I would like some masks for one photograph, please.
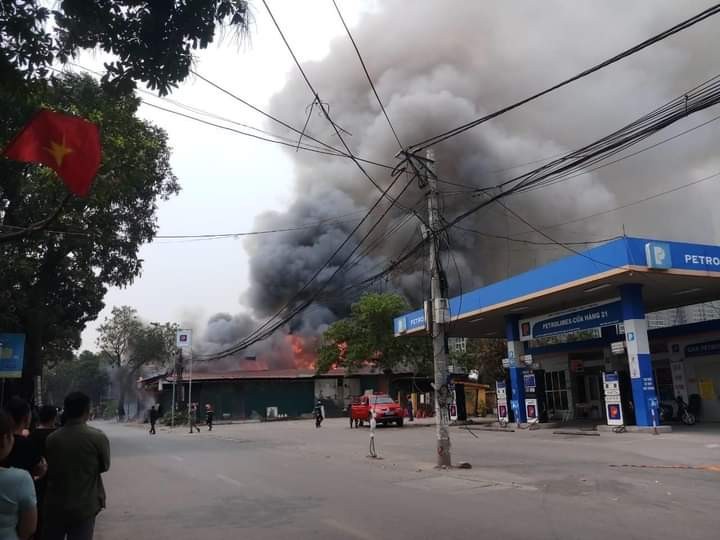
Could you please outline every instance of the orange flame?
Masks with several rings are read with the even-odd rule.
[[[294,367],[298,369],[315,369],[316,363],[315,343],[316,339],[307,337],[305,338],[299,335],[291,334],[286,337],[290,343],[293,354]]]

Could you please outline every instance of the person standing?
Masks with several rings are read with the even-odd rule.
[[[4,463],[0,467],[0,538],[10,540],[27,540],[35,533],[37,522],[37,504],[35,490],[31,476],[27,471],[4,465],[6,459],[13,449],[15,440],[15,425],[11,416],[4,411],[0,411],[0,463]]]
[[[66,424],[48,437],[46,447],[48,466],[47,488],[44,499],[43,518],[43,540],[64,540],[67,536],[69,540],[92,540],[96,516],[105,506],[106,497],[101,475],[110,469],[110,447],[109,440],[103,432],[87,425],[90,409],[90,398],[81,392],[72,392],[65,398],[64,405]]]
[[[157,407],[158,406],[154,405],[150,407],[149,415],[150,429],[149,434],[156,434],[156,424],[158,417],[158,412]]]
[[[39,409],[38,416],[38,424],[31,432],[28,438],[45,461],[47,459],[46,446],[48,436],[56,430],[56,424],[58,412],[56,407],[49,405],[44,405]],[[44,497],[47,487],[47,475],[35,481],[35,487],[37,498],[37,507],[38,511],[37,524],[37,530],[42,530],[43,505]]]
[[[322,427],[321,426],[321,424],[324,418],[322,408],[322,404],[321,400],[318,399],[315,406],[314,411],[315,420],[316,424],[316,428]]]
[[[413,404],[411,395],[407,395],[406,400],[407,398],[407,403],[406,408],[408,417],[410,422],[414,422],[414,415]]]
[[[370,457],[374,458],[378,457],[376,452],[375,443],[375,434],[377,422],[376,421],[376,414],[374,408],[370,412],[370,418],[369,422],[370,426],[370,438],[369,453]]]
[[[197,413],[198,403],[191,403],[189,409],[189,416],[188,420],[190,425],[190,433],[193,433],[194,428],[199,434],[200,430],[197,424]]]
[[[29,404],[19,397],[15,396],[10,399],[6,406],[6,411],[11,418],[14,426],[14,443],[10,452],[0,464],[6,467],[14,467],[28,471],[35,480],[41,478],[47,473],[47,464],[40,451],[26,434],[30,424],[31,416],[31,409]]]
[[[211,404],[210,403],[206,403],[205,407],[206,411],[206,423],[208,427],[208,431],[212,431],[214,415],[214,410]]]

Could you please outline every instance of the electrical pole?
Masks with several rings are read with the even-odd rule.
[[[438,232],[441,228],[437,183],[437,179],[434,173],[434,152],[428,148],[426,152],[426,159],[428,191],[428,224],[430,229],[428,233],[430,241],[429,250],[429,267],[431,287],[431,309],[432,317],[431,332],[434,366],[434,379],[436,419],[437,451],[437,467],[451,467],[451,450],[449,430],[449,413],[448,364],[447,341],[445,333],[445,324],[449,318],[446,294],[446,285],[439,255],[439,241]]]
[[[188,414],[189,432],[193,434],[193,422],[192,419],[196,420],[197,411],[192,412],[192,378],[193,362],[192,349],[188,347],[189,359],[189,367],[188,390]],[[193,415],[193,417],[191,420],[191,415]]]

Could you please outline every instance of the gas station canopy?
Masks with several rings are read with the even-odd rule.
[[[609,300],[619,297],[619,286],[629,284],[641,284],[645,312],[650,312],[720,299],[720,246],[703,245],[628,237],[623,237],[584,252],[564,258],[524,273],[450,299],[449,304],[451,324],[447,325],[448,335],[460,337],[505,337],[505,321],[507,316],[517,316],[525,319]],[[394,319],[395,336],[425,334],[425,310],[420,309]]]

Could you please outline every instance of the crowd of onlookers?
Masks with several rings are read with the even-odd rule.
[[[110,465],[110,451],[108,439],[101,431],[87,425],[90,414],[90,398],[83,393],[74,392],[66,396],[61,413],[55,406],[45,405],[34,411],[26,401],[18,397],[11,398],[0,413],[0,540],[22,540],[33,538],[44,540],[83,540],[92,538],[96,516],[105,505],[105,495],[101,474],[107,471]]]

